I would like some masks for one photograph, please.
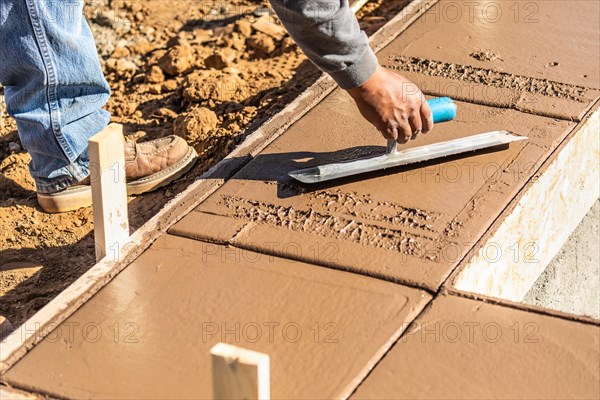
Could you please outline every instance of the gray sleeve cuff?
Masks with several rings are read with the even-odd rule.
[[[291,36],[314,64],[333,78],[342,89],[350,89],[361,85],[371,77],[378,65],[377,59],[370,47],[367,35],[362,31],[354,14],[350,9],[348,0],[270,0],[281,21],[288,30]]]
[[[376,55],[368,46],[361,57],[347,68],[330,73],[330,75],[337,83],[341,88],[346,90],[354,88],[363,84],[372,76],[379,64]]]

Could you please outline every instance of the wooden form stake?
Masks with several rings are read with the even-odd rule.
[[[232,399],[261,399],[268,400],[270,397],[270,363],[268,355],[223,343],[219,343],[210,350],[212,357],[213,391],[213,398],[217,400]]]
[[[113,257],[115,262],[120,260],[121,250],[128,240],[129,234],[125,172],[124,147],[123,129],[122,125],[113,123],[89,139],[90,176],[92,191],[94,226],[94,235],[96,247],[96,258],[98,262],[107,255]]]

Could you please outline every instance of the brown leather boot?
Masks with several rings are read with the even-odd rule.
[[[185,140],[177,136],[173,135],[143,143],[125,142],[126,175],[128,195],[141,194],[165,185],[179,178],[193,166],[197,158],[197,154],[193,147],[189,146]]]
[[[135,195],[151,191],[166,185],[179,178],[192,168],[197,158],[197,154],[193,147],[189,146],[185,140],[177,136],[173,135],[143,143],[126,142],[124,148],[126,165],[127,195]],[[92,205],[92,201],[90,181],[89,177],[84,180],[63,190],[51,194],[37,193],[38,202],[43,210],[50,213],[65,212]]]

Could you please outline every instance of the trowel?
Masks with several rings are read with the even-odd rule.
[[[503,130],[478,134],[461,138],[398,151],[397,144],[394,140],[388,140],[385,154],[380,156],[366,158],[343,162],[327,164],[288,172],[288,175],[303,183],[316,183],[365,173],[424,161],[507,144],[513,142],[527,139],[527,137],[514,135],[507,131]],[[441,97],[428,100],[433,116],[434,124],[453,120],[456,116],[456,105],[453,100],[447,97]]]

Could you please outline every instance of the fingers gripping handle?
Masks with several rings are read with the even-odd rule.
[[[434,125],[436,123],[445,122],[453,120],[456,116],[457,108],[456,104],[451,98],[447,97],[442,97],[438,98],[434,98],[427,101],[430,107],[432,113]],[[388,139],[386,153],[389,153],[397,151],[397,144],[393,139]]]

